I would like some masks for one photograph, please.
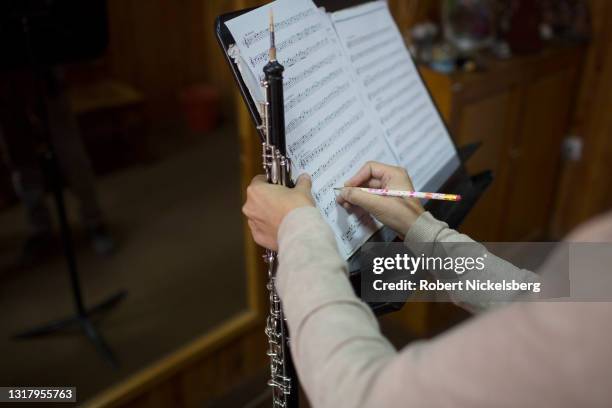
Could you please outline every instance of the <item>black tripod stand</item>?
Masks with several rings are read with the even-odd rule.
[[[62,186],[61,174],[52,141],[46,99],[45,75],[47,68],[40,62],[36,58],[31,36],[30,17],[25,14],[14,17],[20,19],[29,63],[35,80],[38,105],[36,110],[41,122],[42,134],[40,142],[45,172],[48,176],[57,212],[64,254],[67,265],[75,308],[74,315],[27,330],[14,336],[15,339],[27,339],[46,335],[75,327],[81,329],[103,358],[114,367],[118,367],[118,362],[114,354],[92,321],[96,316],[100,315],[116,306],[126,295],[127,291],[121,291],[109,297],[97,305],[87,308],[84,303],[77,266],[71,231],[66,212]]]

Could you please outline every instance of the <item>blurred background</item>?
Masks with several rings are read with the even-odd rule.
[[[76,385],[80,402],[99,407],[198,406],[268,406],[266,345],[263,330],[266,300],[261,252],[250,239],[240,211],[246,184],[260,171],[260,145],[213,34],[214,18],[223,13],[265,3],[253,0],[13,0],[0,5],[0,329],[0,385]],[[491,170],[495,180],[460,229],[475,239],[487,241],[536,241],[560,239],[582,222],[612,207],[609,178],[612,172],[612,32],[606,22],[612,20],[612,3],[605,0],[388,0],[395,18],[457,145],[482,144],[466,165],[471,175]],[[381,319],[384,332],[398,347],[440,333],[467,317],[452,305],[413,303]],[[339,0],[325,3],[340,7],[353,3]]]

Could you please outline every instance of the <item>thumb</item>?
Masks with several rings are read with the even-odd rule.
[[[360,207],[368,212],[372,214],[376,213],[381,201],[380,200],[385,198],[367,193],[358,188],[348,187],[344,187],[341,193],[343,199],[353,205]]]
[[[301,190],[310,194],[311,192],[312,186],[312,182],[311,178],[308,174],[304,173],[299,176],[295,186],[295,189]]]

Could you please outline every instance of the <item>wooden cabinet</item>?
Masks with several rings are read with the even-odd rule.
[[[488,61],[486,70],[475,73],[458,73],[446,75],[422,68],[421,72],[453,135],[459,146],[476,141],[483,141],[482,147],[467,164],[468,171],[474,173],[489,169],[494,172],[495,180],[466,220],[461,230],[476,239],[483,241],[514,241],[542,239],[547,237],[558,180],[561,156],[561,146],[567,131],[583,50],[578,47],[554,47],[535,55],[513,58],[506,61]]]

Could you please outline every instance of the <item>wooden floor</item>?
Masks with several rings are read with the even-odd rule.
[[[32,326],[63,317],[73,310],[64,262],[60,255],[30,269],[18,269],[14,264],[26,234],[23,210],[17,206],[0,214],[0,353],[2,357],[0,384],[11,385],[38,384],[70,384],[78,387],[79,401],[85,400],[109,386],[122,381],[132,374],[246,309],[246,292],[244,275],[242,242],[241,195],[239,180],[238,151],[231,134],[201,139],[190,148],[145,166],[138,166],[112,174],[99,181],[99,188],[112,230],[120,245],[118,253],[104,259],[94,254],[78,225],[74,200],[69,200],[69,209],[77,235],[78,258],[87,302],[91,304],[120,289],[128,290],[128,297],[98,324],[122,363],[120,369],[114,370],[100,358],[81,334],[72,332],[29,341],[13,341],[11,335]]]

